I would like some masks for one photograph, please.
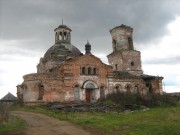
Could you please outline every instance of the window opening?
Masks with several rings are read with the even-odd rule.
[[[85,67],[82,67],[82,74],[85,75]]]
[[[131,64],[131,66],[134,66],[134,61],[132,61]]]
[[[118,64],[115,64],[115,69],[117,72],[118,68]]]
[[[96,68],[94,68],[93,71],[94,75],[98,74],[96,72]]]
[[[105,88],[106,87],[102,86],[100,88],[100,98],[104,98],[105,96]]]
[[[88,67],[88,75],[91,75],[91,67]]]

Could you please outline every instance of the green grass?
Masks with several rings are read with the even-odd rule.
[[[180,135],[180,105],[176,105],[178,106],[168,107],[161,107],[153,108],[147,111],[138,111],[130,113],[114,114],[109,114],[92,112],[74,113],[67,113],[59,111],[52,110],[47,110],[41,107],[30,107],[20,108],[22,109],[20,110],[37,112],[52,116],[61,120],[67,120],[73,123],[77,124],[90,131],[99,135],[101,134],[106,135],[106,134],[119,135]]]
[[[18,133],[22,132],[25,128],[26,126],[26,122],[23,120],[19,118],[14,116],[10,116],[8,120],[5,122],[1,122],[0,125],[0,133]]]

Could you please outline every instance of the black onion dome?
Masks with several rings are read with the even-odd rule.
[[[59,43],[61,44],[56,44],[49,48],[45,54],[44,56],[44,60],[46,61],[50,60],[62,62],[63,61],[68,57],[76,57],[80,56],[81,52],[80,53],[79,49],[72,45],[65,43]]]
[[[86,54],[91,54],[91,46],[89,42],[87,40],[86,46],[85,44],[85,48]]]
[[[86,47],[90,47],[91,45],[88,40],[85,46]]]

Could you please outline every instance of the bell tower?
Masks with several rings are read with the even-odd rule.
[[[134,74],[142,74],[143,72],[141,66],[141,53],[138,51],[134,49],[133,40],[133,28],[129,27],[131,26],[122,25],[115,27],[109,31],[112,37],[112,53],[107,56],[109,64],[113,67],[113,71],[119,71],[128,72]]]
[[[133,35],[133,28],[132,28],[129,26],[123,25],[123,24],[121,25],[116,27],[110,30],[110,33],[112,37],[112,43],[113,51],[126,50],[134,50],[132,35]]]
[[[63,24],[63,23],[62,21],[62,25],[58,26],[59,27],[54,30],[55,32],[55,43],[66,43],[71,44],[71,32],[72,30],[67,26]]]

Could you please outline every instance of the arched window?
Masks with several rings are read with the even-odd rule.
[[[88,75],[91,75],[91,67],[88,67]]]
[[[39,85],[39,93],[38,100],[43,100],[44,92],[44,86],[41,82]]]
[[[134,63],[134,61],[131,61],[130,65],[131,63],[131,67],[132,66],[136,65]]]
[[[120,92],[122,90],[122,86],[118,84],[118,85],[115,86],[114,91],[116,92]]]
[[[66,40],[66,32],[64,32],[64,40]]]
[[[135,85],[134,90],[136,93],[140,93],[138,85]]]
[[[115,69],[117,72],[118,68],[118,64],[115,64]]]
[[[127,92],[131,92],[131,90],[132,86],[129,84],[126,85],[126,90]]]
[[[120,90],[120,88],[118,84],[115,88],[116,90],[116,92]]]
[[[113,39],[113,50],[116,51],[117,50],[116,45],[116,41],[117,40]]]
[[[75,85],[74,90],[74,99],[76,100],[80,100],[80,86],[79,85]]]
[[[93,68],[93,74],[96,75],[97,73],[97,72],[96,68]]]
[[[56,31],[55,37],[55,41],[59,40],[58,39],[57,33]]]
[[[69,40],[69,34],[67,33],[66,39]]]
[[[95,87],[93,83],[89,83],[87,84],[86,84],[85,88],[88,89],[95,89]]]
[[[128,37],[128,42],[130,51],[131,50],[133,50],[133,45],[132,38],[130,37]]]
[[[85,67],[82,67],[82,75],[85,75]]]
[[[149,91],[151,93],[153,93],[153,89],[151,84],[150,86]]]
[[[59,36],[59,40],[62,40],[62,32],[60,32]]]

